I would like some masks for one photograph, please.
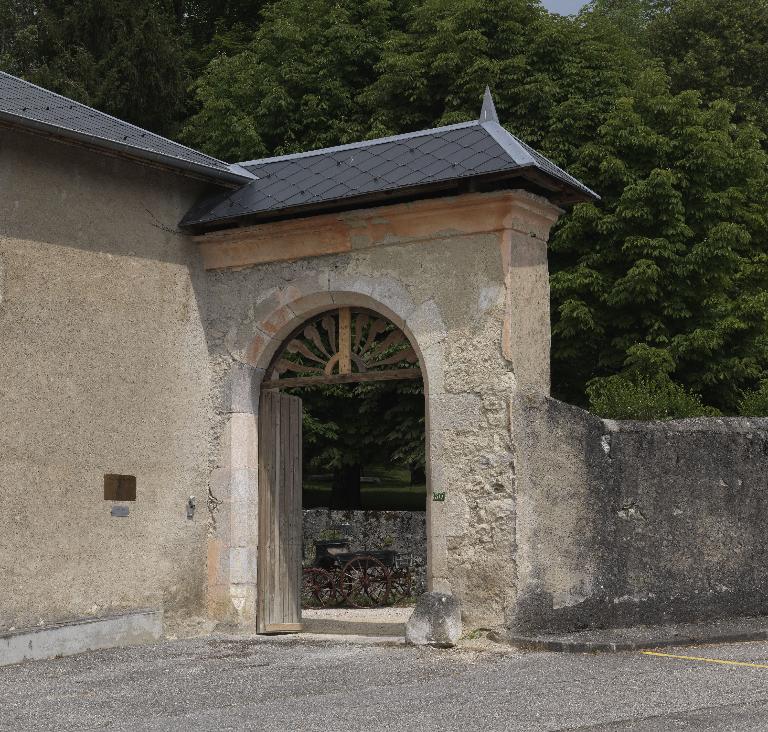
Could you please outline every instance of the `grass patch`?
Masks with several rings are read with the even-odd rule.
[[[426,485],[410,485],[410,473],[407,469],[387,467],[372,467],[364,471],[364,477],[377,478],[380,482],[363,482],[361,488],[361,502],[365,510],[394,510],[423,511],[426,507]],[[303,485],[303,508],[313,508],[328,507],[331,499],[331,480],[317,480],[315,481],[305,481]]]

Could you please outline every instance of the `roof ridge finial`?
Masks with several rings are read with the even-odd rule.
[[[494,122],[498,123],[499,121],[495,106],[489,86],[487,85],[485,89],[480,117],[480,122]]]

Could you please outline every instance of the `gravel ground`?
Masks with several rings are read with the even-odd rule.
[[[731,665],[633,653],[603,654],[526,653],[485,645],[472,649],[420,649],[300,637],[258,638],[231,636],[168,641],[158,645],[90,653],[72,657],[0,668],[0,730],[185,730],[257,730],[264,732],[294,730],[352,731],[373,730],[475,730],[507,732],[513,730],[738,730],[747,732],[768,729],[768,644],[763,642],[668,650],[664,652],[760,664],[767,668]]]

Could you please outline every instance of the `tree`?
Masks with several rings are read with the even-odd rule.
[[[200,50],[210,42],[216,33],[221,33],[237,27],[254,31],[259,26],[262,12],[267,3],[263,0],[173,0],[174,14],[178,23],[184,25],[194,46]]]
[[[757,388],[745,391],[738,403],[738,414],[742,416],[751,417],[755,416],[762,417],[768,416],[768,380],[763,380]]]
[[[648,44],[652,53],[663,60],[671,79],[673,92],[696,88],[707,102],[722,98],[735,104],[737,119],[756,119],[765,131],[768,126],[768,0],[665,0],[660,11],[655,13],[647,31]]]
[[[263,22],[245,49],[232,55],[219,55],[213,59],[195,85],[195,97],[200,109],[188,122],[182,135],[186,142],[223,158],[243,160],[274,153],[283,153],[348,142],[366,137],[370,127],[370,113],[358,100],[360,93],[372,83],[376,64],[389,33],[392,10],[390,0],[277,0],[264,11]]]
[[[491,87],[501,121],[512,132],[578,176],[582,173],[578,151],[591,140],[616,99],[616,91],[639,73],[645,61],[617,19],[605,14],[589,13],[575,19],[547,14],[537,0],[503,0],[493,4],[478,0],[421,0],[406,14],[404,28],[393,33],[377,66],[378,79],[361,95],[372,114],[371,134],[384,135],[477,118],[485,84]]]
[[[486,83],[493,88],[502,112],[506,111],[506,100],[513,94],[523,97],[526,91],[519,82],[530,67],[531,46],[550,18],[537,0],[503,0],[492,4],[479,0],[420,0],[406,13],[404,29],[391,33],[377,67],[377,78],[364,96],[373,116],[373,130],[378,134],[421,129],[435,125],[466,121],[478,117],[479,101]]]
[[[0,0],[0,70],[19,76],[23,76],[33,71],[39,63],[39,25],[37,20],[41,10],[40,5],[30,0]]]
[[[5,52],[0,54],[1,67],[48,88],[154,131],[166,134],[172,133],[185,111],[187,78],[184,56],[184,42],[169,7],[159,0],[46,0],[35,7],[9,0],[1,0],[0,17],[7,17],[15,30],[13,43],[4,40]]]
[[[423,387],[420,381],[395,381],[349,385],[321,385],[303,388],[295,392],[302,398],[304,409],[304,469],[329,470],[333,475],[331,507],[348,509],[361,508],[360,480],[364,466],[392,464],[408,467],[414,480],[424,471],[424,402]]]
[[[562,219],[552,236],[553,334],[553,388],[557,395],[580,404],[604,390],[595,380],[617,375],[636,380],[638,359],[645,359],[644,384],[670,383],[728,413],[767,376],[765,355],[766,137],[768,119],[768,0],[593,0],[575,18],[547,14],[538,0],[256,0],[0,0],[0,67],[150,129],[173,135],[183,126],[183,141],[226,159],[244,159],[342,143],[476,118],[484,85],[490,84],[504,125],[599,192],[603,202],[580,205]],[[650,373],[661,352],[673,359],[670,371]]]
[[[425,467],[425,407],[423,381],[393,381],[383,389],[380,385],[376,385],[378,400],[368,402],[368,411],[378,434],[379,443],[389,452],[388,461],[395,464],[409,469],[411,485],[422,485],[426,482]],[[376,409],[376,413],[372,413],[371,406]]]
[[[194,81],[198,78],[207,65],[219,55],[233,55],[245,49],[261,23],[262,12],[268,4],[268,0],[174,0],[175,12],[178,25],[184,29],[188,43],[187,65]]]
[[[703,405],[700,396],[690,392],[680,384],[673,381],[669,375],[674,369],[675,363],[666,350],[652,348],[644,344],[639,344],[629,349],[624,372],[606,377],[594,379],[587,384],[586,390],[591,411],[605,418],[616,419],[651,420],[705,416],[720,416],[719,410]]]
[[[399,9],[391,0],[368,0],[363,4],[317,0],[299,5],[296,0],[278,0],[264,12],[264,21],[244,49],[236,43],[213,58],[194,88],[199,109],[184,130],[184,140],[219,156],[239,160],[275,153],[291,152],[477,118],[484,85],[491,84],[501,118],[514,132],[566,165],[575,157],[575,151],[591,136],[612,103],[617,86],[635,75],[643,64],[615,21],[602,18],[589,23],[548,15],[537,0],[505,0],[491,5],[482,0],[418,0]]]
[[[768,364],[766,321],[768,313],[768,160],[762,148],[763,133],[750,123],[735,124],[733,104],[720,99],[706,105],[696,91],[672,94],[668,77],[660,69],[649,69],[617,100],[605,123],[581,153],[581,165],[604,198],[600,204],[578,204],[556,233],[552,242],[553,350],[554,383],[559,396],[583,404],[586,383],[621,372],[639,359],[660,363],[656,350],[669,354],[672,376],[687,389],[702,395],[705,403],[726,411],[734,411],[742,390],[765,377]]]

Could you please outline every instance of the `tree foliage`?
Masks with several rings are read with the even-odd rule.
[[[662,349],[654,349],[644,344],[631,347],[624,372],[601,378],[596,378],[588,383],[586,389],[591,410],[602,417],[617,419],[647,420],[720,415],[719,410],[703,405],[701,398],[670,378],[670,373],[674,368],[674,361],[668,352]]]
[[[745,391],[740,400],[738,406],[738,414],[745,417],[761,416],[763,417],[768,416],[768,380],[763,380],[757,388]]]
[[[554,366],[560,391],[576,402],[589,380],[622,371],[639,346],[662,351],[671,359],[674,378],[719,409],[734,410],[741,389],[762,377],[768,365],[765,337],[768,308],[768,159],[762,146],[764,134],[751,123],[735,124],[733,105],[720,99],[706,104],[695,90],[673,94],[664,71],[650,68],[618,99],[592,143],[582,148],[582,164],[604,199],[598,204],[579,204],[553,239]]]
[[[303,439],[305,471],[329,471],[334,475],[332,505],[337,508],[360,508],[360,477],[364,466],[398,465],[408,469],[414,474],[423,473],[425,456],[424,395],[421,381],[404,381],[359,383],[352,385],[320,385],[298,389],[296,393],[302,398],[304,409]]]
[[[706,101],[725,99],[735,104],[738,117],[757,119],[763,125],[767,124],[768,85],[768,4],[762,0],[664,0],[649,20],[650,24],[646,34],[651,52],[663,61],[671,78],[673,91],[692,89],[698,90]]]
[[[247,46],[232,55],[222,54],[213,59],[194,86],[199,110],[187,123],[183,136],[187,142],[224,158],[244,159],[342,143],[365,137],[368,133],[370,116],[358,99],[359,94],[373,82],[376,63],[390,27],[391,0],[280,0],[267,8],[261,25]]]
[[[499,115],[508,128],[598,191],[603,200],[574,207],[554,232],[551,248],[554,394],[585,406],[621,382],[671,395],[683,394],[728,414],[737,411],[768,377],[766,311],[768,85],[768,0],[591,0],[578,15],[566,18],[546,13],[538,0],[225,0],[0,0],[0,67],[224,158],[244,160],[476,118],[484,85],[492,86]]]
[[[184,42],[175,26],[170,8],[158,0],[78,0],[74,2],[50,0],[28,3],[15,0],[0,0],[0,19],[6,19],[6,31],[0,30],[3,46],[0,50],[0,68],[22,76],[43,86],[122,118],[160,132],[171,133],[186,104],[186,76]]]
[[[592,382],[587,388],[591,410],[598,415],[609,419],[652,420],[721,415],[717,409],[703,405],[700,397],[688,391],[665,374],[652,377],[632,376],[622,373]]]

